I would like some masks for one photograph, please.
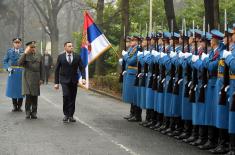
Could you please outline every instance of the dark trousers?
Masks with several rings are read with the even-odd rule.
[[[23,102],[23,98],[12,98],[13,105],[18,108],[20,108],[21,107]]]
[[[69,83],[67,84],[60,84],[62,85],[63,97],[63,112],[65,116],[69,117],[73,117],[75,110],[75,105],[77,90],[77,84],[75,83]]]
[[[25,107],[26,115],[32,115],[36,116],[37,112],[38,97],[39,96],[26,95]]]
[[[50,74],[50,67],[48,66],[44,66],[44,80],[46,84],[48,83],[48,79]]]

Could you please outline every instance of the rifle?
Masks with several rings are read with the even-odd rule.
[[[159,64],[159,70],[161,68],[161,74],[160,72],[161,78],[159,82],[158,80],[159,84],[158,82],[157,92],[163,93],[164,91],[163,79],[164,81],[166,77],[165,71],[166,71],[165,65],[161,65],[161,66]],[[166,52],[165,41],[163,41],[163,52],[165,53]],[[163,39],[164,37],[164,32],[163,34]]]
[[[138,76],[141,72],[141,64],[138,60],[137,66],[138,70],[137,68],[137,73],[135,79],[134,86],[139,86],[139,77]],[[141,40],[140,36],[138,39],[138,46],[139,50],[137,51],[142,51]]]
[[[220,91],[221,93],[220,97],[220,101],[219,104],[222,105],[226,105],[227,101],[227,91],[226,89],[229,85],[229,79],[230,81],[229,74],[229,67],[225,62],[224,65],[225,63],[223,75],[224,79],[223,85]],[[229,36],[228,29],[227,20],[226,9],[225,12],[225,31],[227,42],[226,48],[228,52],[229,50]],[[221,60],[224,61],[226,60]]]
[[[157,90],[158,86],[158,82],[159,70],[159,65],[157,62],[153,64],[153,79],[152,88],[153,90]],[[159,48],[158,39],[159,39],[157,35],[155,38],[155,51],[156,49],[159,53]]]
[[[198,101],[200,103],[204,103],[205,101],[205,89],[208,82],[208,70],[204,67],[202,71],[202,84],[199,90],[199,94]],[[208,47],[208,44],[206,36],[205,25],[205,18],[204,16],[204,21],[203,25],[204,31],[205,47],[205,54],[209,53],[208,52],[208,48],[207,50]]]
[[[190,88],[189,97],[189,102],[194,103],[196,102],[196,90],[195,90],[197,86],[198,82],[197,71],[194,67],[193,69],[193,73],[192,84]],[[194,31],[194,36],[195,50],[195,55],[198,55],[197,43],[195,33],[195,29]],[[194,26],[194,21],[193,24]]]
[[[152,74],[149,81],[148,88],[152,88],[153,84],[154,74],[155,69],[155,65],[153,62],[151,65]],[[152,37],[154,40],[154,50],[156,50],[156,36],[152,36]]]
[[[168,84],[167,91],[168,93],[172,93],[173,91],[174,84],[175,72],[176,68],[174,64],[171,64],[170,75],[170,79]],[[172,22],[172,32],[173,46],[173,50],[175,53],[175,40],[174,36],[173,23],[173,19]]]

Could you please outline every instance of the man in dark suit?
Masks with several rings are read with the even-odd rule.
[[[73,44],[70,42],[65,42],[64,45],[64,53],[63,53],[58,56],[57,63],[55,69],[55,83],[54,88],[58,90],[59,88],[59,83],[61,84],[63,93],[63,111],[65,116],[63,120],[65,122],[76,122],[76,121],[73,117],[75,109],[75,103],[77,91],[78,79],[78,71],[80,71],[82,76],[82,83],[84,84],[86,83],[85,78],[85,70],[82,63],[81,57],[77,54],[73,52]]]

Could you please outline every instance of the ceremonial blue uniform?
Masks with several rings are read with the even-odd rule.
[[[141,72],[143,76],[142,75],[139,79],[141,80],[139,80],[140,84],[140,90],[141,92],[140,97],[141,95],[140,100],[140,108],[142,109],[146,109],[146,86],[145,88],[146,84],[146,76],[144,72],[145,59],[144,52],[143,53],[143,54],[140,58],[139,56],[139,61],[141,65]]]
[[[230,85],[228,93],[229,99],[229,117],[228,128],[228,132],[231,134],[235,134],[235,110],[231,108],[235,105],[233,105],[234,100],[233,95],[235,91],[235,45],[233,45],[232,54],[228,56],[225,60],[226,64],[229,66],[230,72]]]
[[[228,98],[229,96],[227,96],[226,99],[226,103],[220,103],[220,98],[218,98],[218,102],[215,104],[217,104],[216,111],[216,126],[217,128],[228,129],[228,121],[229,105]],[[223,77],[225,66],[225,61],[224,59],[220,59],[218,62],[218,78],[216,86],[217,86],[217,94],[220,94],[220,91],[223,85],[224,81],[224,75]],[[220,47],[220,58],[222,57],[224,48],[226,46],[222,45]],[[226,94],[228,95],[228,93]]]
[[[168,89],[169,82],[171,78],[170,75],[170,73],[172,65],[171,60],[169,56],[169,54],[168,54],[162,58],[160,62],[160,63],[164,65],[166,69],[166,77],[164,83],[164,116],[167,117],[171,117],[172,115],[172,110],[171,112],[172,106],[171,100],[172,98],[172,92],[168,92],[167,87]],[[171,48],[170,45],[166,48],[166,53],[169,53]]]
[[[178,93],[180,94],[174,94],[173,92],[172,97],[171,103],[172,105],[172,114],[174,117],[178,117],[181,116],[181,109],[183,98],[182,99],[183,93],[183,82],[182,80],[180,84],[179,82],[179,91]],[[182,61],[178,56],[178,55],[176,56],[171,59],[171,62],[174,66],[175,65],[176,70],[175,73],[175,79],[174,81],[180,80],[179,74],[177,68],[181,67],[182,63]],[[177,53],[177,54],[182,51],[182,47],[181,46],[177,46],[175,49],[175,50]]]
[[[206,58],[203,63],[204,63],[204,67],[205,67],[208,69],[209,77],[206,91],[205,104],[206,105],[205,110],[205,125],[211,126],[215,126],[216,124],[216,105],[218,101],[218,93],[216,85],[217,77],[218,63],[219,59],[219,55],[220,51],[218,46],[217,48],[211,51],[209,55],[209,58]]]
[[[137,100],[136,95],[137,95],[136,91],[137,91],[135,86],[134,85],[135,79],[137,72],[137,46],[133,47],[131,47],[127,54],[123,57],[123,58],[126,63],[126,73],[124,82],[125,84],[123,90],[124,88],[125,93],[123,93],[123,101],[130,104],[137,104]]]
[[[3,66],[6,70],[10,68],[13,70],[9,73],[6,88],[6,96],[12,98],[23,98],[22,91],[22,74],[23,68],[22,68],[18,66],[18,61],[21,55],[24,53],[22,48],[20,48],[17,52],[14,48],[10,48],[8,49],[3,61]]]

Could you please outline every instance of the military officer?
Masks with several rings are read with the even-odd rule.
[[[23,68],[18,66],[18,60],[23,53],[23,49],[21,47],[21,39],[19,38],[14,38],[13,41],[12,39],[13,47],[8,49],[3,61],[3,65],[4,67],[8,72],[8,79],[6,89],[6,96],[12,98],[13,108],[12,112],[18,111],[22,111],[21,108],[23,102],[22,87],[22,74]]]
[[[214,126],[216,126],[216,105],[219,100],[218,96],[217,87],[216,83],[217,79],[218,64],[220,57],[221,50],[220,47],[220,43],[224,36],[221,32],[215,29],[214,29],[210,31],[212,35],[211,44],[212,51],[210,53],[209,58],[207,58],[203,61],[204,65],[207,69],[209,74],[209,77],[206,91],[205,106],[206,104],[205,111],[205,123],[208,127],[208,138],[207,142],[203,145],[199,145],[198,147],[203,150],[207,150],[215,148],[217,144],[218,136],[218,129]]]
[[[43,68],[42,67],[41,54],[36,52],[36,43],[35,41],[31,41],[25,44],[27,46],[24,52],[18,61],[20,66],[24,67],[23,80],[23,95],[26,95],[25,107],[26,115],[26,119],[37,119],[37,113],[38,97],[40,94],[40,86],[43,82],[43,77],[42,72]]]
[[[137,105],[137,99],[136,94],[137,96],[137,90],[135,86],[134,87],[135,82],[135,78],[137,73],[137,62],[138,44],[138,38],[135,36],[131,38],[130,48],[127,54],[124,55],[123,60],[124,60],[126,64],[125,83],[124,90],[125,88],[125,94],[123,94],[123,101],[130,104],[133,104],[134,112],[134,116],[131,117],[127,120],[129,121],[133,121],[133,122],[137,121],[141,121],[141,113],[139,109],[136,105]]]

